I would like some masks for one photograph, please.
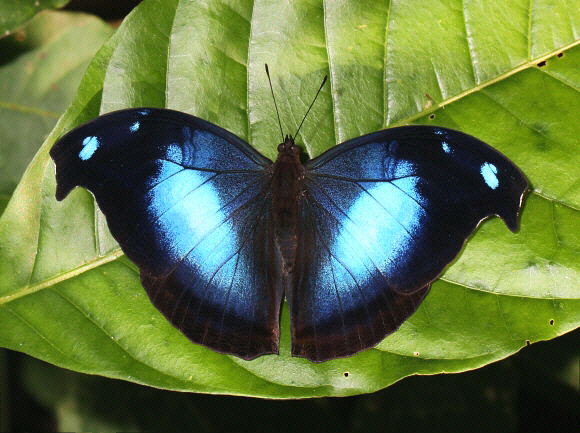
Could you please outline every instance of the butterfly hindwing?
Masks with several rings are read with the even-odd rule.
[[[155,306],[190,339],[218,351],[250,359],[262,354],[278,352],[279,318],[282,290],[268,258],[273,255],[268,213],[271,201],[269,190],[271,176],[265,168],[272,163],[236,136],[212,124],[180,112],[157,109],[128,109],[102,116],[72,131],[61,139],[50,152],[57,166],[57,199],[62,200],[74,186],[83,186],[92,192],[106,217],[109,228],[125,253],[140,269],[142,283]]]
[[[522,197],[527,188],[527,181],[513,163],[483,142],[457,131],[427,126],[414,126],[389,129],[355,139],[339,145],[305,164],[304,197],[302,202],[301,237],[297,261],[302,264],[287,296],[291,313],[294,354],[318,361],[349,355],[373,346],[394,330],[416,310],[429,289],[429,285],[458,254],[468,236],[483,219],[491,215],[499,215],[511,230],[515,230]]]

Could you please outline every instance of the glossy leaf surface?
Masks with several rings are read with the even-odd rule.
[[[579,260],[580,189],[577,180],[580,103],[580,48],[574,29],[580,26],[577,10],[564,2],[548,6],[548,2],[487,2],[483,5],[457,1],[445,5],[420,2],[294,2],[292,7],[246,2],[229,6],[212,2],[209,10],[189,2],[145,1],[126,21],[89,67],[75,101],[35,158],[0,221],[0,344],[69,368],[172,389],[282,397],[344,395],[377,390],[407,375],[464,371],[510,355],[530,341],[552,338],[577,327],[580,321]],[[54,169],[47,151],[64,130],[112,109],[146,105],[174,108],[203,118],[239,135],[267,157],[274,157],[279,134],[263,68],[265,61],[270,65],[285,131],[294,131],[323,75],[329,73],[331,84],[321,95],[297,141],[314,157],[339,142],[390,126],[416,122],[451,127],[475,136],[501,151],[522,169],[532,184],[517,236],[507,232],[499,218],[483,224],[456,261],[433,286],[430,294],[414,316],[375,349],[344,359],[318,365],[290,357],[290,325],[286,308],[281,313],[281,355],[245,362],[192,345],[153,308],[140,284],[136,267],[121,255],[89,193],[78,189],[61,205],[54,200]]]

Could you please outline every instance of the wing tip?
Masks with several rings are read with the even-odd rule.
[[[55,195],[56,200],[60,202],[66,198],[72,189],[73,188],[65,188],[62,183],[57,183],[57,185]]]
[[[55,195],[57,201],[63,201],[74,188],[79,185],[79,182],[72,179],[70,174],[79,174],[79,169],[72,169],[76,161],[71,160],[71,154],[73,153],[71,147],[74,144],[70,142],[69,137],[71,136],[69,132],[56,141],[50,150],[49,154],[55,165],[56,188]]]
[[[511,232],[516,233],[519,229],[521,216],[523,209],[523,203],[528,192],[530,192],[529,184],[526,178],[522,174],[519,184],[516,188],[517,193],[512,195],[512,203],[507,211],[503,215],[499,215]]]
[[[55,168],[56,186],[55,195],[56,201],[61,201],[65,199],[73,189],[80,185],[79,179],[73,179],[70,174],[74,174],[81,175],[75,170],[68,170],[65,174],[64,170],[64,166],[67,165],[62,161],[55,161],[56,170]]]

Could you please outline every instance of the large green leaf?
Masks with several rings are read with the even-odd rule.
[[[580,101],[580,40],[575,29],[580,25],[580,11],[563,1],[463,2],[291,2],[205,2],[149,0],[142,3],[98,53],[85,76],[74,101],[34,159],[0,221],[0,344],[68,368],[171,389],[277,397],[345,395],[378,390],[408,375],[464,371],[510,355],[529,342],[552,338],[577,327],[580,321],[578,286],[580,279],[580,184],[577,180]],[[482,225],[453,265],[447,270],[414,316],[375,348],[349,358],[318,364],[290,357],[289,319],[286,308],[282,314],[281,354],[262,357],[249,362],[214,352],[189,342],[152,307],[139,283],[138,271],[120,252],[90,194],[79,188],[60,204],[54,200],[54,166],[47,155],[52,143],[67,129],[103,112],[130,106],[166,106],[203,117],[241,136],[270,158],[275,156],[279,133],[263,65],[270,65],[285,131],[294,132],[324,74],[331,77],[298,138],[312,157],[341,141],[391,125],[415,122],[448,126],[473,134],[499,149],[521,167],[534,187],[525,203],[521,230],[514,236],[497,217]]]
[[[45,9],[60,8],[67,4],[71,0],[2,0],[0,3],[0,38],[13,32],[24,24],[39,12]]]
[[[37,16],[15,34],[0,40],[0,215],[27,166],[72,99],[91,59],[103,43],[113,32],[109,26],[92,16],[81,14],[58,12],[49,12]]]

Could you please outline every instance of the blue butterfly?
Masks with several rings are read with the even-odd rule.
[[[56,164],[57,200],[63,200],[74,187],[81,186],[91,191],[107,220],[111,232],[127,256],[139,267],[142,283],[155,307],[189,339],[217,351],[248,359],[279,352],[279,321],[281,304],[285,295],[291,316],[292,354],[317,362],[348,356],[376,345],[415,312],[435,280],[460,251],[466,239],[483,219],[497,214],[513,232],[518,228],[518,214],[528,183],[516,166],[493,148],[471,136],[450,129],[428,126],[408,126],[383,130],[349,140],[302,164],[298,147],[288,135],[280,145],[275,163],[263,156],[242,139],[213,124],[184,113],[167,109],[137,108],[107,113],[65,134],[49,152]]]

